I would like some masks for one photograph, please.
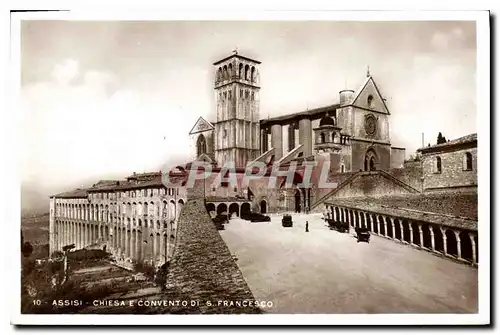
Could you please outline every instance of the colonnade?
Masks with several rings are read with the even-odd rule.
[[[329,219],[349,224],[352,228],[359,227],[368,228],[372,234],[385,237],[450,257],[469,262],[473,264],[477,264],[479,259],[477,231],[461,229],[454,227],[432,223],[413,220],[406,218],[387,215],[351,208],[332,205],[327,205],[327,212],[325,213]]]

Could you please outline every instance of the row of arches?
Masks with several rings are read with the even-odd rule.
[[[177,219],[184,204],[184,200],[180,199],[176,202],[173,200],[168,201],[164,200],[161,204],[157,202],[128,202],[117,205],[91,204],[62,204],[56,214],[56,218],[74,219],[81,220],[104,222],[110,222],[113,220],[121,222],[126,219],[119,220],[123,216],[135,219],[139,217],[147,218],[156,217],[160,217],[166,219]]]
[[[153,264],[162,264],[171,257],[175,245],[176,237],[176,231],[175,227],[171,226],[167,229],[157,230],[152,230],[136,228],[112,227],[89,223],[66,221],[57,221],[55,225],[56,243],[55,250],[62,250],[62,247],[66,245],[75,244],[76,249],[81,249],[90,245],[102,243],[109,247],[109,251],[122,260],[127,260],[151,262]]]
[[[409,244],[418,246],[424,249],[471,262],[473,264],[478,263],[478,245],[477,232],[466,230],[462,230],[445,226],[430,223],[414,221],[404,218],[393,217],[384,215],[329,205],[326,215],[329,219],[342,222],[347,223],[352,227],[359,227],[368,228],[372,233],[383,236]]]
[[[217,214],[221,214],[226,213],[231,216],[235,216],[240,217],[243,213],[247,213],[251,212],[251,206],[249,202],[239,203],[234,202],[232,203],[217,203],[219,204],[211,203],[207,203],[206,206],[207,212],[213,212]],[[267,210],[267,202],[264,200],[262,200],[260,206],[261,204],[261,210],[264,209],[264,214]]]
[[[252,82],[256,82],[256,68],[247,64],[239,63],[239,65],[233,69],[232,63],[227,64],[229,65],[225,65],[218,68],[217,73],[216,82],[220,82],[234,78],[240,79]]]

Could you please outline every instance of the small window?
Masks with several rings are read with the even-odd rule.
[[[436,157],[436,160],[435,173],[441,173],[442,171],[442,164],[441,157],[437,156],[439,157]]]
[[[345,168],[343,164],[341,166],[341,173],[344,173],[345,172]]]
[[[367,104],[369,108],[372,108],[373,106],[373,96],[371,95],[369,95],[367,99]]]
[[[240,98],[244,97],[243,96],[243,91],[244,90],[240,89]]]
[[[228,98],[227,97],[227,93],[225,90],[224,95],[224,99]]]
[[[227,130],[225,128],[223,131],[223,138],[226,138],[227,134]]]
[[[247,89],[245,92],[245,98],[248,99],[249,97],[249,92]]]
[[[255,95],[254,92],[251,92],[251,100],[253,101],[255,99]]]
[[[468,171],[472,170],[472,154],[470,152],[466,152],[464,156],[463,169],[464,170]]]
[[[228,91],[228,99],[231,100],[232,96],[232,92],[230,91]]]

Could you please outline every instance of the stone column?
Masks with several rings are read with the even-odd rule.
[[[135,244],[135,248],[136,260],[140,262],[142,260],[141,249],[140,250],[141,242],[141,238],[139,230],[136,230],[135,235],[136,233]]]
[[[462,258],[461,253],[461,240],[459,235],[459,231],[454,230],[453,232],[455,233],[457,244],[457,256],[460,260]]]
[[[410,234],[410,245],[411,245],[415,244],[413,242],[413,231],[412,222],[408,221],[408,225]]]
[[[125,257],[129,257],[129,245],[130,243],[129,238],[130,240],[129,232],[129,228],[127,224],[127,227],[125,229],[125,234],[124,249],[124,253]]]
[[[395,232],[395,223],[392,217],[389,217],[390,222],[391,220],[392,234],[392,238],[393,240],[396,239]]]
[[[401,241],[404,242],[405,242],[404,239],[404,227],[403,222],[402,220],[398,221],[400,222],[400,227],[401,237]]]
[[[421,223],[418,223],[419,234],[420,238],[420,247],[423,248],[424,246],[423,236],[423,232]]]
[[[435,241],[434,228],[431,224],[429,227],[430,227],[429,232],[430,230],[431,240],[431,250],[434,251],[435,251]]]
[[[375,221],[377,226],[377,235],[382,236],[380,228],[381,227],[379,219],[376,215],[375,217]],[[372,217],[373,219],[373,216]]]
[[[158,252],[157,237],[156,233],[154,233],[153,236],[153,257],[152,255],[153,262],[153,266],[157,265],[156,264]]]
[[[129,250],[130,258],[133,260],[135,260],[136,255],[135,254],[135,241],[136,235],[135,237],[135,232],[136,231],[132,230],[130,232],[130,246]]]
[[[283,157],[283,152],[282,131],[282,126],[279,124],[273,124],[271,127],[271,145],[275,150],[275,161],[276,161]]]
[[[312,155],[312,133],[311,120],[307,119],[308,118],[304,118],[300,120],[299,121],[299,143],[303,145],[303,157],[307,157]]]
[[[440,227],[443,238],[443,251],[444,255],[447,255],[447,237],[445,233],[441,227]]]
[[[474,240],[474,235],[469,232],[468,235],[470,239],[471,243],[472,251],[472,263],[475,264],[477,263],[476,247],[475,238]]]
[[[160,262],[161,264],[165,263],[166,259],[164,239],[163,232],[163,228],[160,232]]]

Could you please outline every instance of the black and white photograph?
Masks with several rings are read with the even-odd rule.
[[[310,324],[486,324],[490,322],[490,207],[489,12],[367,12],[293,13],[277,12],[244,15],[144,15],[108,16],[63,12],[11,13],[11,64],[20,200],[13,208],[19,222],[11,222],[14,262],[11,322],[18,324],[197,324],[208,314],[212,323],[241,324],[305,323]]]

